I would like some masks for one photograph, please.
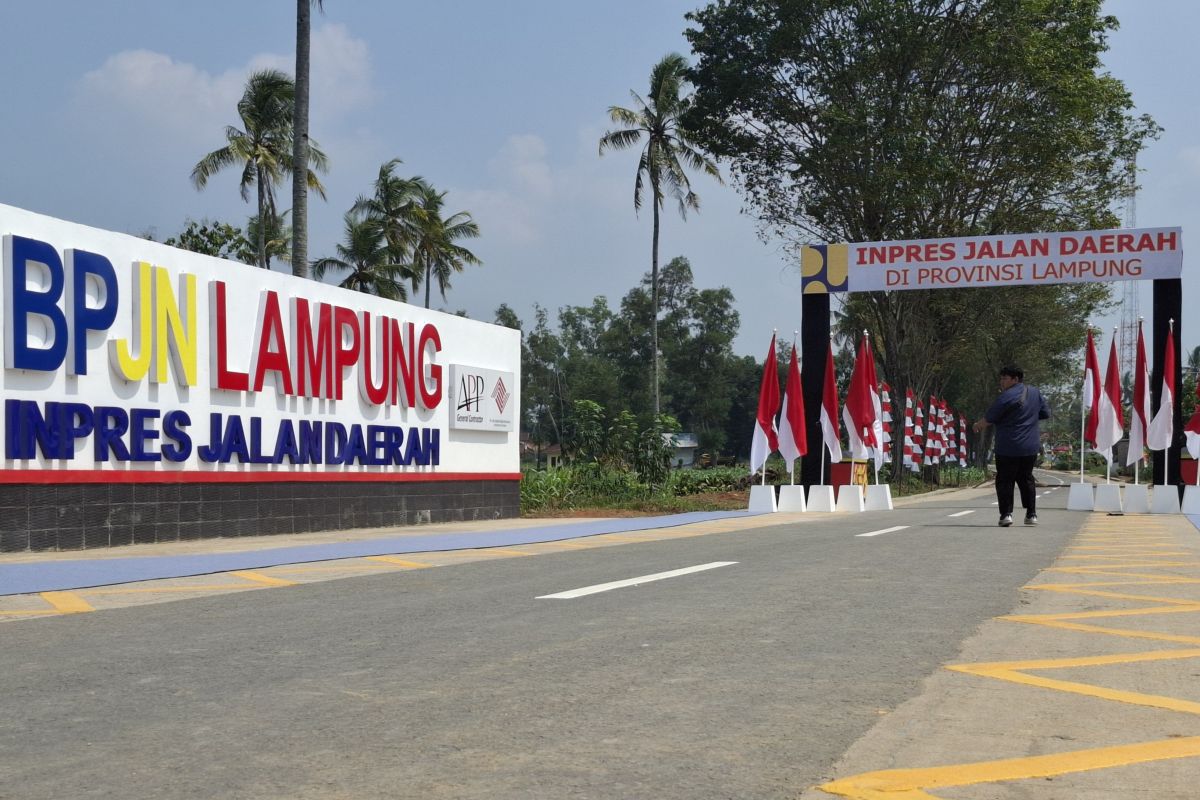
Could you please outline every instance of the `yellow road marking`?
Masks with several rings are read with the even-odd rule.
[[[382,562],[387,564],[396,565],[413,569],[427,568],[435,566],[431,564],[402,559],[392,556],[385,556],[378,556],[366,557],[367,560]]]
[[[41,597],[45,600],[58,612],[64,614],[92,612],[96,610],[82,598],[75,593],[62,591],[40,592]]]
[[[862,800],[923,800],[932,796],[921,790],[1046,777],[1200,755],[1200,736],[1173,739],[1047,755],[919,769],[905,769],[870,772],[824,784],[818,787],[829,793]]]
[[[91,589],[81,590],[90,595],[113,595],[136,594],[173,593],[180,593],[201,591],[242,590],[247,588],[243,585],[235,584],[223,584],[221,585],[207,585],[164,587],[114,588],[104,589]]]
[[[227,574],[236,576],[261,584],[269,586],[290,586],[297,585],[295,582],[262,574],[254,571],[233,571]]]
[[[926,789],[1028,779],[1178,758],[1200,756],[1200,737],[1186,737],[1047,755],[917,769],[902,769],[868,772],[820,785],[822,791],[859,800],[936,800]],[[1177,643],[1200,645],[1200,637],[1104,627],[1080,623],[1072,620],[1200,612],[1200,600],[1097,591],[1094,587],[1116,585],[1175,585],[1200,583],[1198,579],[1165,573],[1131,572],[1127,570],[1193,567],[1200,562],[1156,560],[1167,557],[1192,555],[1192,551],[1151,553],[1149,549],[1178,548],[1178,543],[1161,545],[1131,544],[1071,549],[1075,552],[1083,550],[1105,551],[1130,550],[1113,555],[1100,552],[1063,556],[1063,558],[1090,561],[1094,566],[1053,567],[1043,571],[1081,575],[1112,576],[1120,580],[1060,584],[1042,583],[1024,588],[1122,601],[1153,603],[1152,607],[1052,614],[1010,615],[998,619],[1082,632]],[[950,665],[946,668],[961,673],[1145,707],[1200,715],[1200,702],[1178,698],[1112,689],[1078,681],[1065,681],[1034,674],[1030,671],[1182,660],[1200,658],[1200,648],[1096,656]],[[1115,526],[1089,523],[1088,531]],[[1076,541],[1097,540],[1095,536],[1079,536]],[[1139,537],[1127,535],[1121,538],[1126,543]]]
[[[477,553],[506,555],[517,556],[530,556],[536,554],[528,552],[503,548],[476,548],[472,551]]]

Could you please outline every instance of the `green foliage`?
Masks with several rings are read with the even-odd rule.
[[[666,485],[666,490],[678,497],[702,493],[744,491],[750,486],[750,477],[746,469],[741,467],[719,467],[710,469],[696,469],[676,470],[671,473]]]
[[[188,220],[187,227],[176,236],[167,238],[164,243],[171,246],[197,253],[232,260],[244,260],[244,256],[249,252],[250,244],[241,229],[227,223],[206,220],[202,222]],[[253,263],[253,254],[250,252],[251,260],[245,263]]]
[[[292,169],[295,86],[291,78],[276,70],[261,70],[250,75],[237,109],[243,128],[228,126],[225,131],[226,145],[205,155],[192,170],[191,178],[197,189],[203,189],[212,176],[231,167],[241,170],[239,188],[243,200],[248,201],[251,187],[257,191],[257,219],[276,219],[279,215],[275,200],[275,188]],[[315,173],[328,171],[327,158],[315,142],[308,141],[308,187],[324,197],[324,189]],[[271,266],[266,247],[267,229],[259,230],[255,245],[256,263],[265,268]]]
[[[599,155],[610,149],[625,149],[637,146],[645,139],[636,170],[633,197],[635,212],[641,208],[644,181],[650,184],[653,218],[650,311],[650,359],[652,379],[653,414],[660,413],[659,312],[659,252],[660,212],[667,194],[677,201],[680,215],[685,219],[689,209],[699,210],[699,198],[691,187],[686,167],[704,172],[722,182],[716,163],[696,147],[691,134],[682,121],[690,106],[690,99],[682,94],[686,85],[687,61],[677,53],[670,53],[654,66],[650,75],[650,91],[646,100],[631,91],[635,106],[633,110],[612,105],[609,110],[610,121],[623,127],[605,133],[599,141]]]

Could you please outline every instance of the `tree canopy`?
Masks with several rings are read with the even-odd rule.
[[[687,122],[707,150],[729,161],[733,179],[764,231],[792,246],[810,242],[873,241],[1114,227],[1118,223],[1111,207],[1131,190],[1136,153],[1160,130],[1150,117],[1137,115],[1126,86],[1104,71],[1100,58],[1116,19],[1100,14],[1102,0],[719,0],[689,15],[688,37],[697,59],[689,77],[695,89]],[[1003,360],[1020,361],[1030,375],[1049,376],[1083,340],[1085,321],[1107,301],[1107,286],[1073,286],[995,290],[971,290],[909,291],[852,295],[842,308],[848,330],[872,329],[882,359],[884,378],[925,392],[961,388],[966,403],[981,397],[956,370],[970,369],[990,380]]]

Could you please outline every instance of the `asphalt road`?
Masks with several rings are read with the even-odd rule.
[[[0,636],[0,798],[655,798],[789,798],[827,777],[832,763],[880,717],[910,697],[983,621],[1014,609],[1018,588],[1051,562],[1086,516],[1064,512],[1064,489],[1040,500],[1041,527],[998,529],[989,491],[950,494],[909,508],[748,531],[339,580],[263,592],[150,605],[6,625]],[[737,562],[696,573],[570,599],[538,599],[542,595],[713,562]],[[873,536],[861,534],[903,525],[911,527]]]

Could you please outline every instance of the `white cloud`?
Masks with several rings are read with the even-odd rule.
[[[94,113],[112,115],[173,136],[209,141],[227,124],[236,123],[235,107],[251,72],[271,67],[291,74],[294,70],[294,55],[257,54],[245,65],[214,74],[161,53],[148,50],[129,50],[111,56],[98,68],[84,75],[79,84],[78,101]],[[348,113],[368,105],[374,99],[368,46],[365,41],[352,37],[343,25],[329,24],[312,33],[312,127],[334,127]]]

